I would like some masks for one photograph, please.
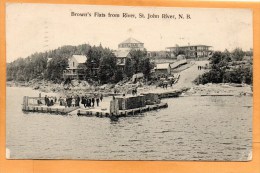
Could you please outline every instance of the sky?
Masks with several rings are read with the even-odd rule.
[[[192,8],[156,7],[111,6],[77,5],[43,4],[14,3],[8,3],[6,6],[6,40],[7,62],[11,62],[20,57],[24,58],[36,52],[42,52],[55,49],[64,45],[78,45],[86,43],[93,45],[97,45],[102,44],[103,47],[108,47],[112,49],[117,49],[119,43],[130,37],[134,38],[144,43],[144,47],[149,51],[163,50],[167,47],[171,47],[177,44],[181,46],[186,45],[202,44],[212,46],[212,50],[232,50],[237,47],[247,50],[253,47],[253,40],[252,11],[249,9],[238,9]],[[71,12],[78,13],[91,14],[91,16],[71,16]],[[162,18],[162,14],[175,15],[176,19],[170,19]],[[124,18],[122,13],[134,14],[136,18]],[[156,14],[160,18],[152,18],[148,19],[148,14]],[[121,17],[108,17],[108,13],[113,14],[119,14]],[[106,17],[94,17],[95,13],[98,14],[104,13]],[[183,15],[186,19],[178,19],[179,14]],[[140,13],[144,14],[145,18],[139,18]],[[190,15],[190,19],[186,17]]]

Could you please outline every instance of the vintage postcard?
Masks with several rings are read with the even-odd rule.
[[[250,161],[252,157],[253,74],[253,38],[252,9],[150,7],[85,5],[39,4],[21,3],[6,3],[6,10],[6,159],[70,159],[93,160],[155,160],[210,161]]]

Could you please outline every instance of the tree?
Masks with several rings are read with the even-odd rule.
[[[116,66],[116,57],[111,53],[109,54],[104,54],[101,59],[99,68],[98,73],[98,78],[102,84],[110,82],[112,82],[112,80],[115,74],[117,69]]]
[[[125,76],[129,78],[132,77],[133,73],[134,75],[134,70],[132,60],[129,58],[127,58],[125,63],[124,74],[127,75]]]
[[[147,52],[146,50],[142,51],[143,50],[134,50],[134,49],[130,51],[130,55],[133,65],[134,73],[142,72],[142,64],[141,64],[143,59],[147,56]]]
[[[142,67],[143,70],[142,71],[144,75],[145,78],[148,79],[150,78],[151,71],[152,69],[152,65],[149,58],[145,58],[143,61],[143,69]]]
[[[247,84],[252,84],[253,82],[253,71],[252,73],[253,69],[252,67],[250,68],[245,68],[243,73],[244,79],[243,77],[243,82],[245,82]]]
[[[145,49],[144,51],[138,50],[132,50],[130,53],[130,57],[126,61],[125,68],[123,69],[119,68],[116,64],[116,58],[110,49],[101,47],[103,45],[97,46],[91,46],[87,44],[76,46],[63,46],[53,50],[41,53],[35,53],[25,58],[20,58],[10,63],[7,63],[7,80],[25,81],[29,81],[35,79],[42,79],[49,80],[58,83],[62,82],[63,78],[63,71],[67,68],[68,64],[68,58],[74,55],[85,55],[88,57],[86,62],[78,66],[85,73],[84,79],[92,81],[99,81],[102,83],[112,83],[117,82],[121,80],[125,77],[132,77],[133,74],[141,72],[144,73],[145,77],[149,78],[151,67],[150,60],[146,57],[147,53]],[[51,58],[51,60],[47,59]]]
[[[244,56],[245,56],[245,54],[241,48],[235,48],[232,52],[232,60],[237,61],[242,61]]]
[[[211,58],[211,64],[217,64],[222,61],[223,57],[224,57],[222,52],[218,51],[215,51],[217,52],[214,52],[212,57]]]
[[[233,59],[231,59],[231,54],[226,48],[225,51],[223,53],[223,59],[225,62],[229,62]]]
[[[48,64],[47,69],[46,79],[51,80],[56,83],[60,83],[62,81],[63,75],[63,71],[67,68],[68,64],[68,59],[63,57],[53,57]]]
[[[187,53],[185,51],[181,49],[177,49],[177,51],[175,53],[176,57],[179,55],[185,55]]]
[[[114,77],[114,82],[117,83],[122,80],[123,80],[123,70],[120,68],[116,68],[116,69],[113,79]]]
[[[243,83],[252,84],[253,80],[252,69],[250,62],[248,62],[245,64],[240,62],[236,62],[236,61],[240,61],[242,60],[244,56],[244,52],[239,48],[234,49],[231,54],[227,49],[223,52],[217,51],[219,52],[214,52],[214,53],[211,59],[211,67],[210,71],[205,73],[194,81],[198,84],[202,83],[203,84],[211,82],[212,83],[219,83],[223,82],[236,83]],[[232,65],[230,68],[230,64]]]

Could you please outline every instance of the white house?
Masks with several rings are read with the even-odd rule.
[[[63,78],[66,79],[68,78],[73,79],[83,79],[84,73],[83,69],[78,66],[81,64],[82,64],[86,63],[87,59],[87,56],[83,55],[72,55],[72,56],[68,58],[68,67],[63,72]]]
[[[129,51],[133,49],[136,50],[144,50],[144,43],[141,42],[135,39],[130,37],[131,38],[129,38],[126,40],[118,44],[118,50],[125,50]]]

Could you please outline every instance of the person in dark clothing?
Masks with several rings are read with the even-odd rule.
[[[97,108],[99,105],[99,100],[100,102],[99,98],[96,98],[96,100]]]
[[[81,103],[85,108],[85,103],[86,101],[84,96],[82,96],[81,99]]]
[[[42,104],[40,99],[38,99],[37,102],[38,105]]]
[[[92,102],[92,107],[94,107],[95,101],[94,95],[91,100]]]
[[[50,106],[53,106],[54,104],[54,102],[52,98],[50,101]]]
[[[59,105],[62,106],[62,98],[60,96],[58,100],[59,101]]]
[[[89,105],[88,104],[87,97],[85,96],[83,97],[82,98],[84,103],[83,104],[85,108]]]
[[[72,98],[73,100],[72,95],[69,100],[70,102],[70,106],[72,106]]]
[[[75,106],[78,107],[80,102],[80,97],[77,95],[75,99]]]
[[[47,99],[48,99],[46,94],[44,98],[45,104],[46,106],[47,104]]]
[[[86,95],[84,99],[85,99],[85,107],[90,107],[89,104],[89,99]]]
[[[80,96],[78,96],[78,106],[80,106]]]
[[[67,99],[67,103],[68,107],[71,107],[72,99],[73,98],[69,97]]]
[[[103,94],[101,92],[100,99],[101,103],[103,99]]]
[[[46,105],[49,106],[50,106],[50,101],[48,97],[46,97]]]
[[[90,107],[91,107],[91,98],[88,98],[87,101],[87,106]]]

